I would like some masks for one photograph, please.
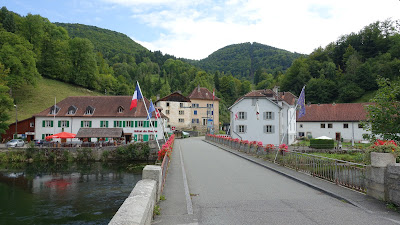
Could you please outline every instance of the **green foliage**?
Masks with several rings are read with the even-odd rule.
[[[311,148],[322,149],[333,149],[334,147],[334,140],[317,139],[311,139],[310,142],[310,146]]]
[[[5,80],[8,75],[9,71],[10,70],[5,70],[3,65],[0,62],[0,134],[6,133],[5,132],[5,130],[8,129],[8,121],[10,117],[9,118],[8,112],[12,107],[12,100],[9,95],[8,93],[9,89],[5,84]]]
[[[94,161],[94,157],[92,153],[92,149],[88,148],[80,148],[82,149],[77,149],[77,155],[76,160],[79,161]]]
[[[376,95],[372,100],[373,104],[367,106],[367,118],[366,129],[372,132],[370,138],[373,139],[377,135],[381,135],[384,139],[395,140],[400,141],[399,131],[400,129],[400,117],[398,116],[400,111],[400,81],[391,81],[388,79],[383,78],[379,78],[377,82],[379,86],[379,90],[377,91]]]

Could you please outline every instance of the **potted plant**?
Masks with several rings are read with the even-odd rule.
[[[400,155],[400,147],[398,147],[396,143],[392,140],[386,140],[386,141],[378,139],[374,144],[370,146],[369,150],[367,152],[367,158],[370,158],[371,164],[371,166],[378,167],[385,167],[389,164],[394,163],[396,163],[396,157],[397,159]]]
[[[284,154],[284,152],[288,152],[288,146],[286,144],[283,144],[279,145],[279,151],[280,151],[283,156]]]
[[[268,154],[274,150],[275,148],[276,147],[272,144],[266,144],[264,148],[264,150],[266,153],[267,154]]]

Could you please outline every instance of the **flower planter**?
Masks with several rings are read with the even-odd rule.
[[[258,146],[257,149],[256,154],[258,155],[262,155],[264,152],[264,147],[262,146]]]
[[[393,154],[389,153],[385,153],[371,152],[371,166],[376,167],[385,167],[389,164],[396,163],[396,160]]]
[[[250,153],[252,153],[253,154],[257,152],[257,146],[255,145],[251,145],[250,149]]]

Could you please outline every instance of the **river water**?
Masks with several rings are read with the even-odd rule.
[[[48,164],[15,164],[7,166],[2,165],[0,169],[0,224],[108,224],[108,223],[128,196],[137,182],[141,179],[141,170],[139,169],[134,172],[126,168],[132,168],[132,164],[106,164],[98,163]]]

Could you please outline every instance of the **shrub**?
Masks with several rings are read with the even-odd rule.
[[[311,148],[322,149],[333,149],[334,147],[334,140],[330,139],[329,140],[325,139],[311,139],[310,142],[310,146]]]

